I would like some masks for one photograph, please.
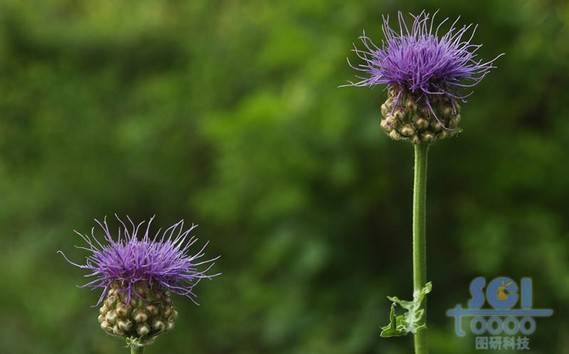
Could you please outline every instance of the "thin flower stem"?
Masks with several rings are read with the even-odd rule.
[[[413,201],[413,275],[414,293],[420,292],[426,283],[427,266],[426,257],[426,198],[427,176],[427,165],[428,145],[423,143],[421,144],[414,144],[415,161],[414,162],[414,178]],[[428,354],[426,327],[418,330],[414,337],[415,350],[415,354]],[[425,304],[424,322],[426,325],[426,299]]]
[[[131,354],[143,354],[144,348],[143,346],[133,345],[130,346],[131,350]]]

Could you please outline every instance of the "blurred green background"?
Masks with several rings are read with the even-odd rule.
[[[538,320],[537,332],[531,340],[532,353],[569,353],[569,182],[569,3],[554,0],[368,1],[305,0],[301,1],[154,1],[1,0],[0,5],[0,325],[0,353],[125,353],[123,342],[104,334],[98,327],[94,305],[99,294],[74,287],[83,281],[81,273],[55,254],[60,248],[77,261],[85,254],[71,246],[79,242],[71,230],[88,231],[96,218],[117,213],[142,220],[156,214],[158,223],[165,226],[181,218],[200,224],[199,237],[211,241],[210,254],[224,255],[216,267],[224,276],[199,285],[200,307],[177,297],[180,316],[176,330],[160,338],[147,353],[262,354],[396,354],[412,352],[412,338],[380,339],[378,329],[388,321],[388,295],[412,296],[410,227],[412,168],[412,146],[391,141],[379,130],[379,106],[386,96],[382,89],[337,88],[354,76],[344,60],[362,29],[380,41],[379,14],[439,9],[441,15],[481,24],[474,41],[485,44],[480,53],[485,59],[506,52],[463,109],[463,135],[437,144],[430,150],[428,214],[429,278],[435,285],[429,300],[432,354],[474,353],[473,338],[456,338],[445,310],[469,299],[468,284],[474,276],[532,276],[536,306],[554,308],[554,318]]]

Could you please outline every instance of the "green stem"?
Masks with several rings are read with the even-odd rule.
[[[413,210],[413,276],[414,292],[420,292],[427,282],[426,277],[427,272],[426,261],[426,198],[427,176],[427,166],[428,144],[414,144],[415,159],[414,170]],[[415,350],[415,354],[428,354],[426,328],[418,330],[414,337]],[[424,312],[424,322],[426,325],[426,311]],[[426,310],[426,303],[424,305]]]
[[[133,345],[130,346],[131,350],[131,354],[143,354],[144,348],[143,346]]]

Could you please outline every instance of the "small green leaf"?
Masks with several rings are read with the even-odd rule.
[[[414,293],[412,301],[401,300],[396,297],[387,297],[392,303],[390,311],[390,323],[382,327],[381,337],[386,337],[403,336],[411,333],[415,333],[420,329],[425,328],[423,303],[426,295],[432,291],[432,283],[428,282],[421,290]],[[398,306],[404,310],[402,314],[397,314],[396,310]]]

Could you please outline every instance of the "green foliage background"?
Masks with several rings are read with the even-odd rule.
[[[89,231],[94,219],[117,213],[140,219],[157,214],[159,224],[166,225],[181,218],[200,224],[199,237],[211,241],[210,254],[224,255],[216,267],[224,276],[199,285],[200,308],[180,298],[176,300],[181,314],[176,331],[160,338],[147,353],[411,354],[412,338],[379,339],[379,327],[387,322],[389,306],[386,295],[411,296],[410,228],[412,163],[412,146],[390,141],[379,129],[379,106],[386,95],[382,89],[337,88],[354,75],[344,61],[362,28],[378,41],[380,13],[441,9],[439,14],[481,24],[474,41],[485,43],[480,55],[488,59],[504,51],[498,68],[480,85],[463,110],[463,135],[435,145],[431,150],[428,211],[429,277],[435,286],[428,303],[433,354],[474,353],[473,338],[456,339],[445,310],[468,300],[468,284],[474,276],[533,276],[535,306],[555,308],[555,317],[540,320],[531,344],[533,354],[569,353],[569,209],[568,156],[569,144],[569,3],[554,0],[360,1],[315,0],[295,1],[230,0],[160,1],[1,0],[0,11],[0,353],[124,353],[123,343],[98,329],[95,304],[98,294],[74,287],[83,281],[80,270],[71,267],[55,252],[60,248],[76,260],[83,255],[71,230]]]

